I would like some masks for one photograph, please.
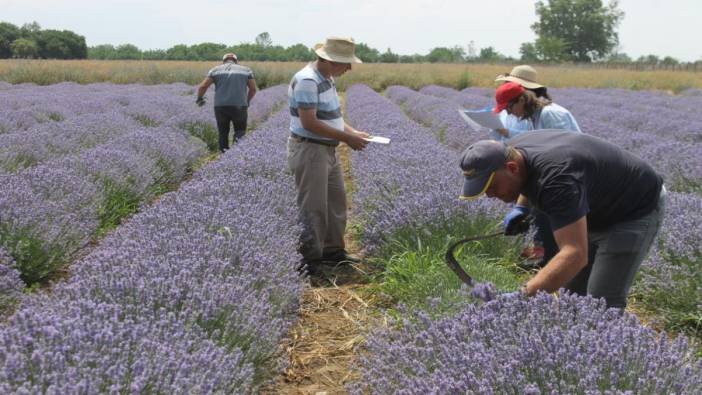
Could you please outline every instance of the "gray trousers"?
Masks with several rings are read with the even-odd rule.
[[[627,303],[627,297],[636,273],[649,251],[651,246],[655,240],[662,223],[665,209],[666,197],[666,191],[664,187],[660,195],[658,205],[652,212],[639,219],[618,223],[602,231],[588,231],[588,265],[569,282],[566,288],[571,291],[581,295],[587,294],[599,298],[605,298],[608,307],[625,308]]]
[[[306,260],[316,260],[321,258],[323,254],[331,254],[345,248],[344,237],[347,218],[347,211],[345,191],[342,168],[335,147],[307,142],[301,142],[289,136],[287,144],[289,169],[294,174],[297,191],[298,216],[304,228],[301,240],[300,252]]]

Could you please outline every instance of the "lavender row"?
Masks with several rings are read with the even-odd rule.
[[[506,307],[490,305],[467,307],[465,312],[457,317],[433,322],[427,318],[421,326],[405,321],[399,330],[391,329],[369,338],[369,355],[361,361],[362,382],[350,390],[362,393],[493,393],[516,392],[527,387],[534,393],[552,392],[565,393],[598,389],[625,390],[630,387],[643,390],[700,388],[700,380],[682,380],[679,387],[665,387],[668,380],[688,377],[678,372],[699,372],[702,366],[688,351],[683,337],[672,344],[658,343],[658,335],[640,325],[628,314],[622,318],[604,310],[604,306],[590,299],[564,296],[554,303],[548,296],[528,300],[492,302],[513,304],[501,315],[494,315]],[[442,174],[456,174],[455,152],[438,144],[427,130],[403,117],[400,110],[365,87],[352,87],[347,94],[347,107],[350,119],[356,127],[392,137],[392,146],[367,150],[354,155],[354,166],[357,187],[358,215],[365,219],[367,243],[382,242],[383,236],[411,223],[447,222],[457,215],[471,215],[457,211],[443,216],[441,209],[458,208],[453,191],[461,180],[442,183],[436,179]],[[655,376],[638,366],[667,367],[667,359],[675,356],[676,365],[670,370],[659,370]],[[563,363],[566,369],[560,370],[561,360],[565,355],[585,361],[579,364]],[[608,349],[610,343],[623,352],[604,355],[596,350]],[[627,373],[619,380],[606,374],[611,369]],[[567,331],[565,324],[575,321],[575,331]],[[516,346],[521,344],[533,347],[520,353]],[[367,232],[376,225],[386,233]],[[483,295],[484,300],[494,298],[494,290]],[[549,361],[546,365],[533,361],[542,357]],[[447,192],[443,198],[435,198],[442,191]],[[482,322],[488,323],[488,328],[477,326]],[[615,357],[624,355],[621,361]]]
[[[52,294],[32,296],[0,331],[0,392],[89,393],[107,392],[152,393],[253,393],[266,377],[276,372],[282,362],[275,356],[278,344],[295,318],[303,285],[295,267],[298,259],[296,248],[300,232],[296,219],[294,186],[286,170],[284,130],[288,121],[288,114],[282,110],[254,133],[244,138],[216,162],[201,170],[176,192],[165,194],[157,204],[138,214],[107,237],[97,249],[74,265],[72,279],[56,286]]]
[[[0,194],[0,243],[15,259],[24,280],[30,284],[44,279],[70,260],[77,251],[88,243],[98,230],[113,226],[123,216],[135,211],[140,203],[150,198],[155,193],[181,181],[199,158],[205,155],[206,151],[203,143],[182,132],[160,127],[134,131],[107,145],[86,150],[78,155],[62,158],[9,175],[0,175],[4,187]]]
[[[386,96],[394,102],[402,106],[410,117],[427,126],[435,134],[436,138],[453,150],[459,152],[472,143],[486,137],[469,127],[459,114],[461,106],[448,100],[428,95],[421,94],[409,88],[402,86],[391,86],[386,91]]]
[[[417,320],[405,320],[390,329],[381,330],[367,337],[368,353],[362,356],[360,362],[361,380],[348,389],[354,394],[445,394],[449,393],[492,394],[516,393],[531,394],[576,393],[591,394],[659,394],[663,393],[692,394],[702,392],[702,360],[695,356],[684,337],[671,340],[640,324],[634,316],[607,309],[603,302],[587,297],[562,294],[557,298],[542,293],[530,299],[501,297],[483,304],[467,305],[456,316],[435,320],[422,313]]]
[[[702,118],[694,111],[689,111],[689,98],[674,98],[663,94],[638,92],[632,93],[622,90],[555,89],[550,92],[556,102],[569,108],[578,120],[583,132],[603,138],[649,160],[666,178],[667,186],[678,191],[702,191],[702,167],[698,165],[696,160],[702,153]],[[494,102],[491,90],[479,88],[468,88],[460,92],[445,87],[431,86],[424,88],[418,93],[402,88],[402,96],[395,100],[410,103],[408,111],[433,129],[443,131],[446,135],[461,136],[460,129],[471,129],[451,112],[457,105],[467,108],[483,108]],[[490,138],[487,134],[465,142],[464,146],[477,139]],[[442,97],[443,103],[436,100]]]
[[[372,145],[365,150],[353,155],[353,170],[357,188],[354,198],[356,202],[354,214],[363,226],[362,244],[371,252],[381,246],[390,235],[402,228],[411,228],[419,232],[432,224],[445,223],[458,216],[469,218],[484,215],[495,217],[504,208],[502,204],[484,200],[463,204],[457,200],[460,193],[461,175],[457,170],[458,158],[456,152],[438,143],[427,129],[408,119],[399,107],[364,85],[356,85],[347,90],[347,110],[350,121],[357,129],[391,138],[391,145]]]
[[[61,111],[57,121],[48,121],[37,123],[26,129],[0,134],[0,171],[12,172],[67,155],[74,155],[84,150],[102,144],[107,144],[129,132],[147,127],[162,127],[184,130],[208,142],[217,140],[213,111],[211,106],[199,108],[192,101],[192,88],[182,84],[152,87],[132,86],[117,86],[106,84],[97,84],[82,86],[60,84],[56,86],[25,89],[35,97],[54,97],[50,103],[42,101],[26,111],[36,113]],[[250,124],[259,123],[286,99],[285,86],[276,86],[259,92],[252,102],[249,111]],[[27,99],[10,98],[0,92],[0,98],[10,101],[9,107],[27,105]],[[53,93],[61,88],[67,88],[61,93]],[[209,132],[211,136],[204,136]]]

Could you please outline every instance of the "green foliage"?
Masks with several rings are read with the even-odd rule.
[[[702,340],[702,295],[699,290],[702,283],[702,273],[699,269],[702,262],[702,255],[698,254],[695,259],[677,256],[674,254],[668,253],[663,256],[674,269],[670,278],[662,278],[653,270],[645,267],[641,270],[654,279],[646,281],[646,287],[635,287],[633,294],[634,298],[639,302],[650,312],[660,319],[665,327],[676,332],[682,332]]]
[[[533,48],[522,46],[521,50],[525,60],[536,54],[538,59],[544,61],[566,61],[589,62],[604,58],[615,49],[618,44],[618,34],[616,29],[624,14],[617,8],[618,4],[616,0],[611,1],[607,6],[603,5],[601,0],[547,0],[547,2],[541,1],[536,2],[536,13],[538,20],[531,26],[538,38]]]
[[[472,219],[457,219],[450,224],[436,225],[424,230],[404,229],[392,235],[387,245],[377,258],[378,263],[385,267],[380,279],[380,290],[398,302],[406,305],[425,307],[430,298],[441,298],[447,303],[461,295],[456,293],[462,283],[443,261],[449,244],[467,235],[479,235],[494,232],[495,226],[494,221],[486,218],[474,218]],[[518,255],[519,239],[498,236],[487,240],[465,244],[458,248],[455,255],[466,271],[478,282],[489,281],[499,289],[508,291],[517,289],[526,277],[514,264]]]
[[[462,47],[456,46],[452,48],[440,47],[433,48],[427,56],[426,55],[426,60],[431,63],[454,63],[463,62],[465,59],[465,51]]]
[[[24,38],[20,38],[13,41],[10,47],[13,57],[18,58],[33,59],[39,57],[39,47],[37,43],[33,40]]]
[[[16,263],[16,267],[20,274],[21,279],[29,286],[45,280],[65,263],[67,255],[76,248],[75,243],[67,241],[65,245],[45,241],[30,228],[20,229],[10,228],[8,224],[0,224],[0,242],[8,253],[13,257]]]
[[[181,128],[189,132],[193,136],[200,139],[207,145],[208,149],[211,153],[219,152],[219,135],[217,129],[210,124],[201,122],[188,122],[180,125]]]
[[[11,46],[14,41],[21,38],[21,34],[20,29],[16,26],[10,23],[4,22],[0,22],[0,58],[11,58],[13,53]]]
[[[142,197],[134,191],[133,184],[134,180],[128,180],[127,185],[120,185],[109,179],[103,179],[103,200],[98,210],[99,226],[96,232],[96,236],[100,237],[118,226],[122,220],[138,211],[140,202],[142,201]]]

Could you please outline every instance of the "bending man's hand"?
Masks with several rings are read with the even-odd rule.
[[[527,207],[515,205],[512,209],[506,216],[503,221],[504,229],[504,234],[508,236],[512,236],[524,233],[528,230],[529,226],[529,221],[528,223],[527,218],[531,210]]]

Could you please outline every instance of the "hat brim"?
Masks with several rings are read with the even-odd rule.
[[[497,82],[514,82],[519,84],[527,89],[536,89],[544,87],[544,85],[539,84],[535,82],[528,81],[521,78],[509,75],[500,75],[494,80]]]
[[[322,44],[317,44],[315,49],[315,53],[320,57],[327,60],[339,63],[363,63],[359,58],[354,55],[349,57],[347,56],[343,56],[336,54],[331,54],[326,51],[325,50]]]
[[[462,194],[458,199],[465,200],[473,200],[478,198],[483,195],[490,185],[494,177],[495,171],[493,171],[481,175],[470,177],[465,177],[463,189]]]

